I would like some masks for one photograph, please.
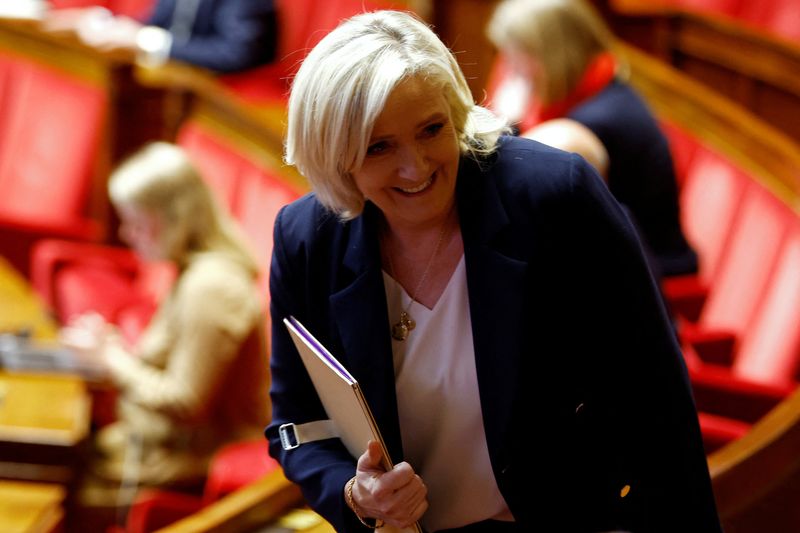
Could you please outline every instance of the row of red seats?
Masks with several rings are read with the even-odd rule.
[[[778,36],[795,41],[800,41],[800,2],[793,0],[661,0],[664,4],[674,7],[718,15],[734,19],[745,24],[770,32]]]
[[[679,318],[679,331],[699,408],[707,447],[709,452],[744,434],[750,426],[795,389],[800,378],[800,325],[796,322],[800,312],[800,218],[794,209],[730,162],[675,126],[663,124],[672,146],[681,183],[682,220],[687,235],[700,255],[700,270],[697,275],[666,279],[663,284],[665,296]]]

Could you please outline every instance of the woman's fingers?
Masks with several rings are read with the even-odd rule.
[[[357,468],[356,481],[353,487],[353,498],[361,513],[366,516],[380,519],[396,527],[407,527],[417,521],[427,509],[427,488],[422,480],[407,462],[400,463],[387,473],[382,466],[380,444],[370,440],[366,452],[359,457]]]

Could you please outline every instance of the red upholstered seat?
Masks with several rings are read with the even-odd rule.
[[[235,215],[248,238],[262,272],[259,284],[261,295],[265,302],[268,298],[268,273],[271,260],[273,243],[272,238],[273,224],[280,208],[289,203],[298,197],[298,193],[276,174],[263,170],[256,171],[252,170],[242,176],[239,198],[235,210]]]
[[[109,0],[50,0],[49,4],[51,9],[79,8],[80,7],[97,6],[108,7],[109,3]]]
[[[268,454],[268,443],[265,438],[258,437],[254,439],[233,443],[225,446],[216,453],[210,464],[203,496],[204,503],[208,504],[221,498],[248,484],[253,482],[279,467],[277,461]]]
[[[749,431],[751,425],[736,420],[701,412],[699,415],[699,420],[701,428],[704,447],[707,454],[712,453],[726,444],[743,436]]]
[[[775,216],[786,221],[786,229],[773,255],[773,239],[769,237],[769,230],[751,221],[753,236],[764,234],[764,246],[752,246],[752,257],[747,261],[732,248],[731,252],[745,270],[752,273],[755,294],[748,294],[738,299],[725,298],[718,304],[727,308],[717,317],[734,328],[740,320],[747,324],[735,333],[726,345],[727,353],[703,353],[703,340],[709,333],[699,331],[687,336],[690,343],[685,346],[695,397],[700,411],[730,420],[737,427],[755,422],[789,395],[796,388],[800,372],[800,253],[800,221],[795,214],[779,205]],[[762,214],[764,220],[758,220],[768,227],[784,225],[770,220],[771,216]],[[708,438],[719,442],[725,432],[720,432],[718,426]],[[767,205],[778,201],[771,197],[767,200],[756,196],[753,202]],[[769,271],[763,285],[757,272]],[[749,285],[750,279],[739,279],[742,284]],[[753,207],[752,217],[761,210]],[[754,265],[763,259],[764,265]],[[737,315],[740,306],[745,311]]]
[[[220,448],[211,461],[202,497],[172,491],[149,489],[141,491],[137,496],[129,511],[125,528],[121,531],[118,527],[115,531],[129,533],[147,533],[155,531],[195,512],[234,491],[256,481],[280,468],[277,462],[268,455],[266,439],[261,438],[229,444]]]
[[[238,73],[228,74],[220,76],[220,81],[241,97],[251,102],[263,105],[268,104],[284,105],[288,99],[289,81],[308,51],[343,19],[360,12],[383,8],[409,9],[409,2],[400,0],[330,0],[323,2],[312,0],[276,0],[279,32],[279,39],[276,55],[276,59],[273,63]]]
[[[146,20],[150,15],[156,0],[108,0],[108,8],[116,14],[123,15],[142,21]]]
[[[754,319],[741,335],[732,367],[732,373],[739,378],[777,387],[787,386],[791,387],[795,386],[800,375],[800,221],[795,217],[788,236],[784,242],[771,277],[770,283],[765,289],[760,306]]]
[[[763,0],[759,1],[742,1],[737,10],[736,14],[739,19],[783,38],[794,41],[800,41],[800,3],[796,0]]]
[[[174,268],[165,264],[148,264],[140,262],[132,252],[125,248],[53,239],[43,239],[35,244],[32,250],[32,285],[61,323],[66,323],[76,316],[91,311],[98,312],[109,321],[118,325],[127,339],[134,340],[145,327],[157,307],[157,303],[170,287],[175,275]]]
[[[51,241],[39,242],[33,253],[33,284],[60,321],[65,322],[77,314],[94,309],[119,326],[130,340],[134,340],[145,326],[174,277],[174,272],[163,265],[142,264],[130,251],[102,246]],[[184,147],[211,188],[218,196],[222,205],[238,220],[262,271],[260,295],[267,301],[267,275],[272,249],[272,225],[279,209],[299,196],[299,192],[261,161],[256,154],[234,144],[201,119],[191,119],[182,126],[177,142]]]
[[[210,464],[207,481],[201,498],[169,491],[148,490],[139,495],[130,510],[126,529],[126,533],[144,533],[155,530],[186,516],[219,499],[259,479],[280,468],[279,464],[268,455],[266,439],[258,438],[253,440],[229,444],[221,448],[215,455]]]
[[[238,194],[239,178],[247,166],[251,165],[244,156],[235,150],[208,127],[195,120],[190,120],[182,126],[177,138],[177,143],[185,149],[198,169],[202,174],[204,179],[215,193],[218,199],[229,211],[233,212],[236,199]]]
[[[98,160],[108,107],[108,95],[105,88],[67,73],[23,57],[1,55],[0,60],[0,168],[0,228],[4,236],[0,244],[0,252],[27,275],[30,246],[35,238],[50,237],[96,240],[102,236],[101,213],[93,213],[93,190],[98,169]]]
[[[708,296],[696,323],[686,324],[682,332],[684,339],[698,332],[725,331],[737,336],[742,334],[749,326],[772,275],[780,247],[786,234],[793,215],[785,205],[757,183],[751,182],[747,187],[735,218],[731,224],[730,235],[726,240],[720,261],[713,274]]]
[[[299,197],[299,192],[277,173],[218,135],[212,127],[200,121],[189,121],[182,128],[178,141],[188,152],[205,179],[224,202],[239,224],[250,244],[261,270],[261,292],[266,302],[268,285],[267,277],[272,251],[272,227],[279,208]]]
[[[147,19],[155,3],[155,0],[50,0],[50,9],[80,8],[94,6],[99,6],[104,7],[116,14],[130,17],[142,21]]]
[[[698,253],[699,261],[699,270],[697,274],[665,278],[662,283],[662,289],[666,299],[673,311],[695,320],[699,314],[710,286],[717,273],[719,265],[728,244],[733,222],[738,213],[739,207],[750,178],[728,161],[706,148],[697,146],[691,156],[687,166],[680,197],[682,226],[689,241]],[[680,153],[676,142],[674,152]],[[670,135],[671,142],[677,137]],[[686,162],[678,159],[679,164]]]

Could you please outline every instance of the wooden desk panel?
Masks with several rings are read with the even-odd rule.
[[[55,323],[50,317],[43,304],[24,277],[11,266],[7,260],[0,256],[0,332],[10,332],[28,329],[35,338],[44,340],[56,338],[57,327]]]
[[[87,436],[90,422],[90,407],[89,396],[84,383],[80,378],[73,376],[57,376],[41,374],[13,374],[0,372],[0,442],[17,442],[61,446],[74,446]]]
[[[0,478],[5,478],[64,483],[71,482],[80,463],[82,445],[87,441],[90,425],[90,396],[81,378],[74,376],[58,376],[42,374],[21,374],[0,372]]]
[[[66,494],[65,489],[58,485],[30,483],[23,482],[0,481],[0,524],[4,533],[47,533],[58,531],[63,521],[63,514],[62,503]]]

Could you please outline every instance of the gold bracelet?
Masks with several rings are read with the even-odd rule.
[[[347,503],[359,521],[366,527],[374,529],[380,528],[384,525],[384,521],[380,519],[374,518],[374,524],[368,524],[359,512],[359,509],[353,498],[353,486],[357,478],[354,476],[346,483],[346,499]]]

